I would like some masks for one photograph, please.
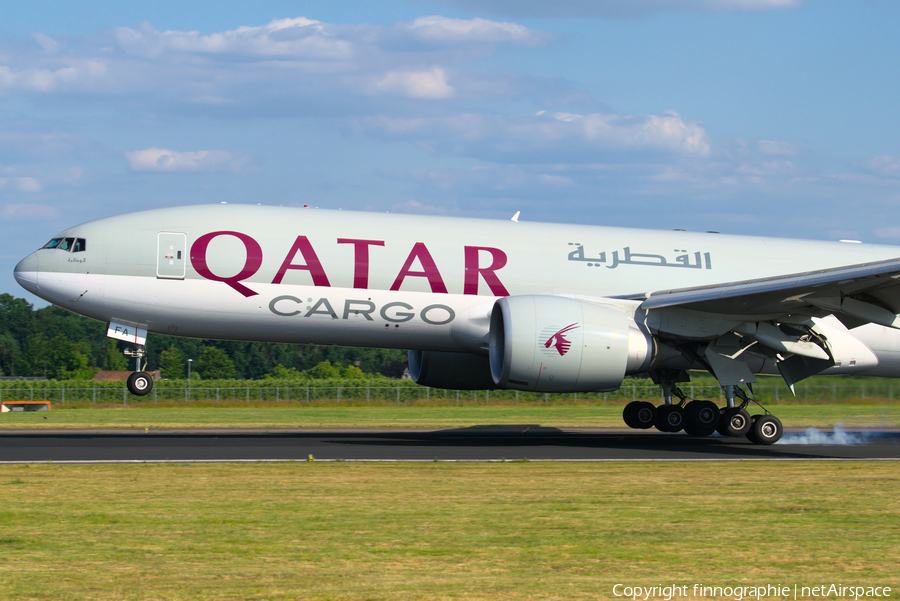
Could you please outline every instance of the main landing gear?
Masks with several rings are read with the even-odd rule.
[[[144,346],[139,346],[135,351],[129,350],[125,350],[123,354],[136,359],[136,371],[129,375],[126,383],[129,391],[134,395],[141,396],[148,394],[152,390],[153,384],[153,380],[151,375],[141,370],[142,359],[146,354]]]
[[[753,402],[744,391],[735,386],[725,386],[727,405],[721,409],[711,400],[688,400],[681,390],[671,382],[662,382],[665,403],[657,407],[646,401],[633,401],[627,404],[623,412],[624,421],[630,428],[647,429],[654,427],[663,432],[677,432],[682,430],[690,436],[705,437],[717,432],[723,436],[739,437],[744,436],[754,444],[771,445],[778,441],[783,433],[783,427],[779,419],[768,412],[751,416],[746,408]],[[742,401],[740,405],[735,404],[735,395]],[[672,396],[679,398],[677,403],[673,402]]]

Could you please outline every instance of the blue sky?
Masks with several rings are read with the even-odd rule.
[[[897,109],[900,5],[894,1],[768,0],[556,0],[474,0],[350,2],[61,2],[34,0],[4,11],[0,32],[0,291],[28,298],[11,277],[16,261],[68,226],[109,215],[157,207],[224,202],[505,218],[520,210],[524,220],[692,230],[900,244],[900,113]]]

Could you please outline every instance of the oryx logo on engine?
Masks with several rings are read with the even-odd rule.
[[[579,326],[576,322],[565,327],[552,334],[544,343],[544,347],[547,349],[555,348],[561,357],[568,352],[572,343],[563,335],[571,330],[578,328]]]

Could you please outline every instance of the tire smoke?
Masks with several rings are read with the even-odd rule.
[[[839,446],[862,445],[867,444],[871,434],[867,433],[851,433],[844,430],[841,424],[836,424],[833,429],[833,432],[822,431],[817,428],[812,427],[808,428],[802,433],[796,433],[786,434],[775,444],[812,445],[820,445]]]

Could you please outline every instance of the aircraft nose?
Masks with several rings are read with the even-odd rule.
[[[32,253],[17,264],[14,271],[14,276],[18,284],[30,292],[36,293],[38,280],[39,264],[37,253]]]

